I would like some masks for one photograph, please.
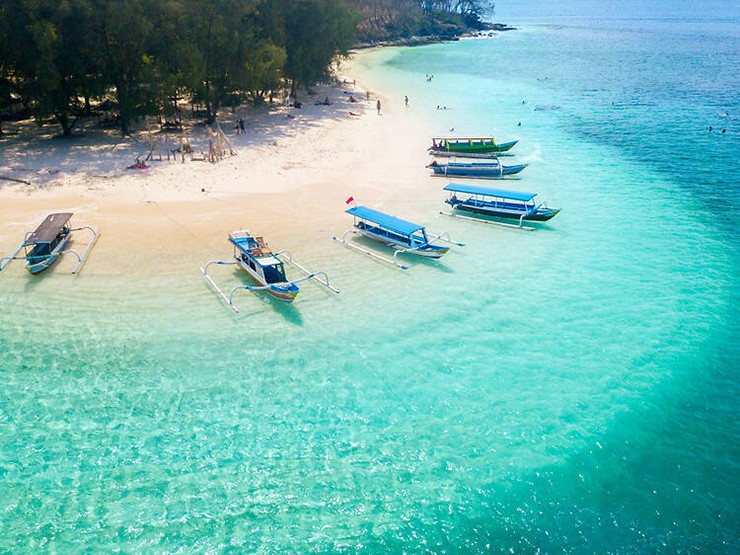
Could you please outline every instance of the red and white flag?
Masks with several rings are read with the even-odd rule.
[[[354,199],[353,196],[351,196],[345,201],[345,205],[346,204],[354,203]]]

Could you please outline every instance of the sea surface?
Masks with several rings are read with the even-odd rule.
[[[438,263],[415,262],[405,273],[343,249],[329,240],[306,254],[312,266],[328,270],[340,296],[306,284],[296,304],[285,306],[245,293],[240,315],[229,312],[197,274],[198,261],[185,261],[169,273],[63,275],[31,279],[18,269],[0,275],[0,553],[78,552],[291,553],[740,553],[740,433],[738,239],[740,164],[740,18],[702,7],[672,13],[667,3],[649,17],[629,3],[604,15],[589,9],[568,18],[522,13],[519,29],[491,38],[362,53],[356,63],[363,79],[387,95],[402,98],[440,134],[455,132],[521,139],[510,159],[531,163],[508,187],[536,192],[563,212],[533,233],[455,220],[439,215],[443,203],[428,207],[426,222],[466,242]],[[223,269],[220,278],[241,279]]]

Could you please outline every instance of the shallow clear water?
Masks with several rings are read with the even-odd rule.
[[[736,552],[738,548],[738,368],[737,284],[738,148],[738,22],[593,21],[528,27],[500,38],[366,53],[358,63],[368,84],[389,94],[411,96],[411,109],[435,132],[481,133],[520,138],[516,157],[532,163],[509,187],[538,192],[564,212],[534,233],[477,225],[440,216],[443,182],[430,179],[429,189],[440,188],[440,202],[388,206],[467,242],[439,263],[418,262],[405,273],[342,250],[330,242],[305,249],[301,258],[328,272],[343,292],[337,297],[307,284],[295,306],[282,306],[245,294],[238,317],[224,309],[196,272],[197,261],[175,262],[170,275],[54,275],[31,281],[19,272],[2,275],[0,442],[0,551],[63,550],[316,552],[555,552]]]

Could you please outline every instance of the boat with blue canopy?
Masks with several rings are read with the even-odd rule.
[[[433,176],[450,177],[459,177],[483,179],[502,179],[508,176],[516,175],[526,168],[528,164],[520,164],[507,166],[502,164],[497,160],[490,162],[452,162],[440,164],[435,160],[427,166],[433,171]]]
[[[32,232],[27,232],[23,242],[10,256],[0,259],[0,272],[12,261],[20,259],[27,261],[25,267],[28,272],[33,275],[39,274],[50,267],[64,254],[73,254],[78,259],[72,273],[77,274],[80,270],[99,235],[100,231],[87,225],[79,228],[72,228],[70,223],[73,213],[53,213],[48,215],[40,225]],[[67,249],[73,231],[89,230],[92,236],[82,255],[71,249]]]
[[[406,265],[399,263],[397,257],[399,253],[406,253],[434,259],[439,259],[449,251],[449,247],[433,244],[432,241],[439,240],[462,246],[464,245],[451,240],[446,232],[439,235],[428,235],[423,225],[404,220],[365,206],[354,206],[344,211],[353,217],[353,229],[347,230],[341,238],[333,237],[333,239],[376,259],[390,263],[402,269],[409,269]],[[347,236],[352,233],[360,234],[384,244],[394,249],[394,255],[389,259],[378,255],[348,241]]]
[[[263,291],[275,298],[285,302],[292,303],[300,291],[298,284],[304,281],[312,279],[336,293],[340,291],[330,284],[328,276],[325,272],[311,272],[296,262],[287,250],[281,250],[273,253],[263,237],[255,237],[247,230],[238,230],[229,234],[228,239],[234,248],[233,261],[210,261],[201,268],[201,272],[209,283],[235,312],[240,312],[234,303],[234,295],[238,290],[257,291]],[[232,288],[228,296],[223,291],[216,283],[208,273],[208,267],[214,265],[237,265],[258,284],[254,286],[238,285]],[[300,270],[305,275],[297,280],[288,280],[285,271],[285,261]]]
[[[523,221],[548,221],[560,212],[560,208],[550,208],[536,200],[537,193],[506,190],[475,186],[466,184],[452,183],[443,188],[451,194],[445,202],[452,207],[454,216],[458,211],[499,218],[518,220],[521,228]]]

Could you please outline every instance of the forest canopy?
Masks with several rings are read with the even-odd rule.
[[[51,0],[1,0],[0,5],[0,122],[20,112],[33,116],[39,123],[51,119],[61,127],[64,135],[70,135],[78,119],[102,107],[116,113],[116,123],[125,134],[135,119],[151,114],[172,114],[183,99],[200,106],[211,122],[221,108],[240,105],[245,102],[260,103],[274,91],[289,87],[294,94],[330,77],[332,65],[359,40],[374,40],[418,34],[431,34],[445,25],[470,25],[492,9],[492,3],[478,0]]]

